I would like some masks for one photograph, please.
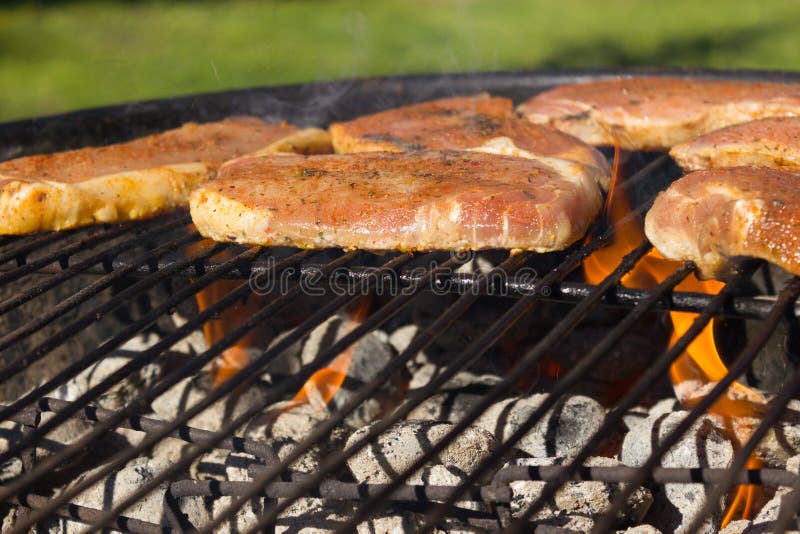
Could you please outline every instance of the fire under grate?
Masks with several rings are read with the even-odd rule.
[[[537,528],[607,531],[649,521],[661,505],[660,526],[717,530],[737,484],[773,488],[759,494],[763,529],[779,531],[794,524],[800,490],[800,415],[794,400],[800,390],[800,372],[792,359],[800,281],[753,262],[715,296],[674,290],[694,270],[691,264],[678,265],[651,290],[629,289],[619,283],[652,249],[646,241],[631,251],[596,285],[583,281],[584,259],[613,241],[619,225],[597,225],[590,239],[558,254],[492,252],[407,254],[228,246],[205,241],[194,231],[184,211],[143,222],[0,240],[0,396],[0,502],[4,503],[4,531],[23,532],[35,525],[55,531],[110,528],[132,532],[301,530],[378,532],[393,528],[452,531],[473,529],[527,531]],[[242,111],[316,124],[410,101],[482,90],[519,97],[549,86],[601,73],[533,74],[395,79],[237,92],[222,105],[222,95],[170,101],[7,125],[1,137],[18,134],[18,154],[134,135],[190,118],[203,119]],[[724,353],[729,373],[708,387],[689,409],[670,404],[669,368],[714,318],[718,339],[732,339]],[[712,421],[707,413],[740,376],[771,393],[763,412],[747,417],[747,440],[733,444],[736,432]],[[627,182],[639,212],[644,212],[656,192],[679,174],[666,156],[632,155]],[[330,402],[292,400],[310,379],[329,369],[352,346],[352,367]],[[251,363],[217,387],[211,387],[214,361],[254,335],[259,341],[246,349]],[[688,331],[671,345],[650,327],[673,310],[698,314]],[[202,328],[232,315],[237,320],[209,344]],[[685,517],[670,490],[678,486],[698,499]],[[613,367],[637,351],[644,355],[634,371]],[[578,345],[567,360],[552,361],[567,339]],[[220,287],[208,307],[195,306],[198,293]],[[772,447],[759,468],[747,468],[766,442]],[[686,449],[687,441],[699,446],[689,460],[673,451]],[[783,355],[781,376],[763,374]],[[625,439],[652,443],[626,449]],[[398,450],[387,449],[392,441],[406,444]],[[35,141],[26,131],[44,131]],[[706,456],[724,449],[720,460]],[[355,321],[356,307],[367,311]]]

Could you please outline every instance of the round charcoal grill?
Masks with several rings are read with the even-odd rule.
[[[597,286],[581,281],[582,260],[612,240],[616,229],[598,222],[589,239],[564,252],[549,254],[490,252],[494,265],[508,276],[458,269],[477,258],[443,251],[417,254],[251,247],[210,243],[196,233],[185,210],[140,222],[0,239],[0,335],[3,432],[0,436],[0,500],[7,530],[19,533],[37,524],[53,529],[81,523],[132,532],[209,531],[222,527],[254,499],[261,503],[247,529],[255,531],[280,525],[280,516],[299,499],[315,497],[334,507],[346,504],[351,512],[328,528],[345,532],[388,509],[416,514],[427,532],[451,518],[476,528],[528,531],[539,522],[537,514],[567,481],[629,482],[630,491],[643,484],[657,490],[667,484],[705,483],[709,503],[695,520],[696,524],[715,513],[713,503],[739,483],[789,489],[775,531],[796,522],[800,477],[784,469],[746,469],[746,462],[763,435],[791,415],[790,402],[800,390],[800,371],[790,369],[748,441],[739,445],[729,468],[659,467],[662,455],[722,396],[732,381],[749,373],[762,348],[797,318],[800,280],[779,277],[763,263],[752,262],[716,296],[672,291],[694,269],[690,263],[681,265],[652,291],[623,288],[619,281],[652,247],[644,241]],[[236,91],[110,107],[0,125],[0,159],[121,141],[195,121],[210,121],[241,113],[313,127],[436,97],[487,92],[519,101],[556,85],[616,76],[649,75],[800,82],[800,74],[677,70],[627,70],[461,74],[354,80]],[[623,344],[633,328],[669,310],[697,312],[692,328],[671,348],[664,347],[611,404],[598,430],[570,461],[549,467],[502,466],[524,434]],[[613,439],[629,410],[648,396],[696,335],[715,317],[747,327],[748,334],[729,358],[729,372],[663,440],[643,466],[584,467],[586,460]],[[502,379],[482,388],[479,398],[437,444],[430,444],[411,466],[392,475],[391,483],[358,483],[347,473],[346,462],[446,385],[450,379],[497,353],[499,343],[514,329],[558,308],[558,319],[503,368]],[[244,436],[241,429],[269,407],[291,399],[307,380],[355,342],[417,310],[430,308],[432,300],[441,303],[418,324],[418,334],[367,382],[362,384],[287,455],[279,455],[270,442]],[[543,402],[457,485],[409,485],[408,477],[455,440],[494,402],[532,387],[522,385],[569,334],[597,313],[618,313],[618,319],[561,375],[547,385]],[[447,352],[447,364],[425,385],[411,391],[359,436],[323,458],[311,474],[295,471],[295,461],[339,429],[342,423],[422,352],[435,345]],[[315,358],[269,383],[264,396],[220,422],[215,432],[195,427],[193,418],[212,405],[241,396],[284,353],[334,315],[358,302],[365,293],[376,295],[364,320],[339,339],[322,346]],[[186,379],[202,381],[210,363],[252,330],[278,324],[292,326],[260,351],[240,374],[176,408],[172,417],[159,417],[150,410],[156,400]],[[634,212],[645,213],[656,193],[680,175],[667,155],[633,154],[629,163]],[[170,442],[182,442],[179,455],[121,495],[110,493],[95,507],[79,497],[99,483],[111,487],[124,466]],[[263,303],[211,346],[182,352],[207,324],[251,297],[253,281],[270,286]],[[238,452],[244,479],[224,480],[197,476],[191,467],[209,451]],[[122,382],[157,362],[160,370],[113,410],[99,401]],[[125,357],[125,364],[75,395],[62,394],[76,377],[111,357]],[[512,514],[512,481],[547,481],[526,512]],[[189,497],[225,503],[204,524],[195,524],[183,505]],[[224,279],[229,290],[201,312],[193,305],[194,296]],[[131,512],[155,494],[161,499],[160,516],[142,518]],[[611,529],[625,493],[594,524],[596,529]],[[465,338],[449,335],[480,311],[485,320]],[[73,440],[54,448],[46,446],[69,425],[82,428]],[[112,441],[121,428],[138,437],[124,442]],[[349,284],[363,289],[357,293],[330,291]],[[481,502],[480,507],[463,506],[462,501]]]

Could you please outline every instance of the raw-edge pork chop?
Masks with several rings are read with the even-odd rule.
[[[800,186],[800,177],[792,173],[761,167],[733,167],[697,171],[689,174],[673,183],[657,197],[645,220],[645,233],[654,246],[669,260],[693,260],[705,278],[723,278],[730,274],[738,257],[753,257],[765,259],[795,274],[800,274],[800,198],[797,193]]]
[[[351,121],[331,124],[330,131],[334,150],[339,153],[379,151],[438,150],[471,150],[534,159],[564,172],[573,172],[567,168],[577,163],[586,167],[606,189],[609,185],[610,168],[607,160],[598,150],[569,135],[530,122],[518,117],[510,99],[480,95],[444,98],[415,104],[360,117]]]
[[[665,150],[703,134],[723,127],[766,117],[800,115],[800,84],[657,77],[636,77],[602,80],[557,87],[534,96],[517,109],[533,123],[548,125],[575,136],[592,145],[613,145],[618,142],[623,149],[651,151]]]
[[[271,156],[243,158],[224,165],[215,179],[196,189],[189,198],[192,218],[201,234],[216,240],[250,244],[295,246],[306,248],[338,247],[383,250],[481,249],[498,248],[546,251],[564,249],[582,236],[601,209],[602,193],[595,179],[587,174],[561,175],[548,166],[524,158],[455,151],[422,151],[418,152],[374,152],[344,155],[310,156]]]
[[[211,177],[224,161],[253,152],[282,152],[296,150],[322,151],[328,141],[327,133],[321,130],[301,130],[289,124],[271,124],[254,117],[235,117],[216,122],[202,124],[188,123],[176,129],[139,138],[129,142],[13,159],[0,164],[0,234],[23,234],[46,230],[61,230],[94,223],[105,223],[144,218],[175,207],[187,205],[190,189]]]
[[[761,166],[791,170],[800,170],[800,117],[772,117],[731,126],[705,134],[689,142],[674,147],[669,153],[685,171],[691,171],[709,168],[743,166]]]

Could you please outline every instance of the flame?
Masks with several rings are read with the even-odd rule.
[[[354,354],[356,345],[352,344],[334,359],[328,366],[317,371],[311,376],[288,404],[285,409],[304,404],[310,404],[317,407],[324,408],[333,397],[344,382]],[[360,300],[355,310],[346,318],[344,335],[348,334],[364,321],[371,304],[371,299],[368,295]]]
[[[221,317],[209,320],[203,325],[203,329],[206,345],[210,347],[239,325],[243,320],[248,318],[260,309],[263,305],[263,297],[253,294],[248,297],[246,302],[237,303],[225,310]],[[233,376],[250,363],[247,351],[254,343],[254,332],[251,331],[222,353],[214,362],[212,368],[212,387],[217,387]],[[243,282],[234,280],[218,280],[197,293],[196,300],[199,311],[203,311],[217,302],[239,286]],[[211,240],[204,240],[190,246],[190,252],[206,244]],[[226,249],[220,255],[222,261],[229,259],[234,256]]]
[[[615,269],[623,256],[641,244],[645,238],[640,220],[632,216],[623,220],[632,210],[620,175],[620,147],[616,145],[614,151],[611,186],[604,211],[610,225],[616,225],[616,232],[611,244],[594,252],[584,263],[584,274],[589,283],[598,284]],[[712,320],[688,346],[685,351],[671,366],[670,373],[677,397],[684,406],[690,407],[701,399],[704,389],[723,378],[728,371],[717,350],[714,338]],[[650,290],[676,270],[680,263],[664,259],[654,248],[620,281],[624,285],[631,288]],[[725,396],[721,397],[708,411],[726,417],[753,416],[766,401],[759,393],[734,381]],[[722,526],[737,518],[737,510],[741,510],[740,518],[750,518],[757,489],[751,485],[737,486],[735,494],[726,512]],[[676,286],[677,291],[717,294],[725,284],[714,280],[701,281],[693,273]],[[688,312],[670,311],[669,315],[673,325],[673,330],[669,343],[672,347],[691,326],[698,314]],[[761,462],[751,457],[748,461],[748,469],[761,467]]]

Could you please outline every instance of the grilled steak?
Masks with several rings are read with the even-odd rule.
[[[699,137],[690,142],[675,146],[670,153],[683,169],[688,171],[708,168],[742,166],[763,166],[777,168],[800,169],[800,117],[774,117],[749,122],[717,130]]]
[[[534,124],[517,116],[509,99],[484,95],[446,98],[403,107],[361,117],[349,122],[333,124],[330,129],[334,149],[338,153],[378,151],[435,150],[473,150],[535,159],[558,168],[564,166],[561,160],[582,164],[592,171],[604,187],[608,187],[610,170],[606,159],[600,152],[571,136]]]
[[[729,274],[735,257],[756,257],[770,261],[795,274],[800,274],[800,201],[797,194],[800,179],[796,174],[762,167],[732,167],[697,171],[678,180],[658,196],[645,221],[645,234],[666,258],[676,260],[690,260],[696,263],[704,277],[718,278]]]
[[[19,158],[0,164],[0,234],[22,234],[45,230],[58,230],[100,222],[111,222],[143,218],[188,202],[188,195],[193,187],[212,176],[223,162],[234,157],[262,150],[286,151],[297,145],[318,149],[311,139],[324,139],[327,135],[321,131],[299,131],[295,126],[268,124],[254,117],[237,117],[213,123],[202,124],[188,123],[177,129],[141,138],[125,143]]]
[[[611,145],[618,143],[624,148],[634,150],[665,150],[705,133],[727,126],[765,117],[800,115],[800,84],[788,84],[763,82],[718,81],[652,77],[604,80],[560,87],[538,94],[519,107],[520,112],[535,124],[546,124],[573,135],[592,145]]]
[[[523,158],[454,151],[391,152],[319,156],[271,156],[243,158],[223,165],[216,179],[196,189],[189,198],[193,221],[202,235],[217,240],[251,244],[356,248],[379,250],[477,249],[498,248],[550,251],[565,248],[582,236],[601,208],[602,196],[596,180],[585,173],[563,175],[538,162]]]

